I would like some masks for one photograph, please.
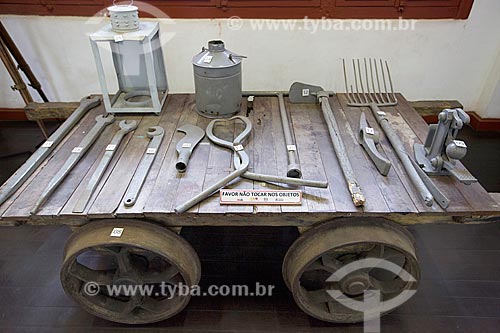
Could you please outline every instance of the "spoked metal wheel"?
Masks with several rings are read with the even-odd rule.
[[[283,267],[284,280],[291,291],[298,306],[306,313],[318,319],[331,322],[348,323],[359,322],[371,317],[365,317],[365,307],[359,304],[373,304],[367,310],[377,316],[390,312],[409,299],[416,291],[420,277],[420,272],[411,235],[403,227],[383,219],[369,218],[361,221],[350,218],[325,223],[302,234],[290,248],[284,260]],[[369,301],[369,297],[376,297],[375,303]]]
[[[72,297],[89,313],[111,321],[130,324],[140,324],[157,322],[173,316],[185,308],[191,296],[185,292],[179,293],[179,285],[190,286],[198,284],[201,272],[199,257],[191,246],[182,238],[168,229],[146,222],[135,220],[92,221],[73,234],[67,242],[65,248],[63,266],[61,270],[61,282],[66,293]],[[123,228],[120,238],[120,230],[114,228]],[[114,236],[110,236],[114,230]]]

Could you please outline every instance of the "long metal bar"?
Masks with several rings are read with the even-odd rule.
[[[73,213],[81,213],[83,212],[96,188],[105,172],[123,138],[130,132],[137,128],[137,121],[122,120],[119,125],[121,129],[115,134],[110,143],[106,148],[105,152],[91,178],[86,185],[73,209]]]
[[[381,110],[376,103],[370,103],[369,106],[375,118],[384,131],[387,138],[393,147],[395,152],[402,163],[410,180],[417,189],[425,204],[430,207],[433,204],[434,198],[416,170],[404,146],[399,137],[390,124],[386,116],[386,113]]]
[[[48,139],[41,147],[37,149],[33,155],[6,181],[0,189],[0,204],[3,204],[13,193],[19,189],[22,185],[42,163],[62,140],[89,110],[99,105],[100,101],[99,97],[89,97],[81,99],[79,106],[70,116]]]
[[[298,162],[298,156],[296,146],[293,138],[292,131],[290,126],[290,122],[287,111],[285,105],[284,97],[282,93],[278,93],[279,107],[280,114],[286,147],[287,151],[288,161],[287,172],[287,176],[291,178],[302,178],[302,172],[300,166]]]
[[[335,152],[349,189],[353,202],[357,206],[362,206],[366,202],[366,198],[362,192],[347,154],[347,151],[340,136],[340,131],[329,102],[328,95],[321,92],[318,93],[318,97],[326,124],[328,128],[331,139]]]
[[[164,129],[158,125],[148,128],[147,137],[151,139],[147,149],[136,170],[125,195],[123,202],[126,207],[130,207],[134,205],[138,197],[149,172],[157,154],[164,136]]]
[[[96,123],[79,144],[79,146],[74,148],[65,163],[51,180],[40,196],[38,200],[31,211],[31,214],[36,214],[39,209],[52,194],[83,156],[97,139],[105,128],[105,127],[114,122],[114,116],[111,115],[107,117],[101,115],[96,117]]]

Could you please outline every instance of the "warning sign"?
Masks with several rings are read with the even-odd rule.
[[[220,192],[220,204],[229,204],[252,205],[300,205],[302,202],[302,192],[299,190],[255,190],[233,189],[222,189]]]

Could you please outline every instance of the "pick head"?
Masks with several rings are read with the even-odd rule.
[[[317,93],[325,90],[321,87],[303,83],[299,82],[294,82],[290,88],[289,93],[289,99],[291,103],[296,103],[317,104],[318,102]]]

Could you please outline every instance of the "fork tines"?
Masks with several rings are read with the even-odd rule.
[[[365,59],[352,59],[352,70],[354,81],[354,85],[348,81],[348,72],[346,62],[343,58],[343,66],[345,86],[348,97],[348,105],[353,106],[368,106],[373,103],[380,107],[397,105],[397,101],[394,90],[389,68],[387,61],[363,58]]]

